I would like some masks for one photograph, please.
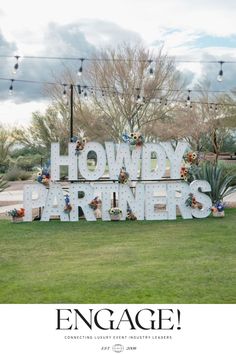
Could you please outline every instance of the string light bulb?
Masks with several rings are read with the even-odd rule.
[[[67,99],[67,95],[66,86],[68,85],[64,84],[62,85],[64,86],[63,93],[63,98],[64,100]]]
[[[77,73],[78,76],[81,76],[83,71],[83,66],[84,58],[82,58],[80,59],[81,63],[80,67]]]
[[[150,78],[154,78],[154,70],[152,66],[152,62],[154,62],[152,60],[148,60],[149,66],[149,76]]]
[[[77,84],[78,93],[80,96],[82,92],[81,87],[82,86],[78,85]]]
[[[16,73],[19,67],[19,62],[18,62],[20,57],[19,56],[15,56],[16,60],[16,62],[13,69],[13,74],[17,74]]]
[[[140,95],[140,88],[136,88],[137,94],[136,99],[136,103],[141,103],[142,101],[142,99]]]
[[[217,80],[218,82],[222,82],[223,80],[223,71],[222,67],[224,63],[224,61],[219,61],[220,67],[219,74],[218,72]]]
[[[87,86],[84,86],[84,99],[87,100],[88,99]]]
[[[9,95],[12,95],[13,93],[13,85],[14,79],[11,79],[11,83],[9,89]]]
[[[191,100],[190,96],[191,90],[188,90],[188,94],[186,102],[186,106],[190,106],[188,107],[192,108],[191,105]]]

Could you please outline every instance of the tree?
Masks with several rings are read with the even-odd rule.
[[[0,170],[1,172],[5,172],[9,164],[10,160],[10,153],[13,146],[15,142],[12,133],[12,129],[0,124]]]
[[[115,50],[110,49],[101,52],[95,60],[91,62],[86,78],[89,84],[96,88],[90,98],[87,102],[86,107],[91,106],[93,110],[106,132],[106,134],[116,141],[119,141],[121,136],[124,131],[146,130],[147,133],[152,134],[152,130],[146,128],[154,125],[155,122],[168,116],[168,112],[173,111],[173,105],[169,102],[178,98],[180,94],[178,90],[183,86],[180,76],[175,67],[174,61],[160,51],[157,55],[151,53],[143,47],[132,47],[125,45]],[[150,67],[153,72],[153,78],[149,76]],[[85,103],[79,107],[80,114],[85,104]],[[158,105],[157,98],[162,99]]]
[[[135,47],[124,45],[115,50],[111,49],[103,50],[95,56],[92,61],[87,63],[82,76],[81,82],[77,83],[77,78],[71,68],[67,69],[57,82],[61,85],[44,87],[47,95],[51,97],[53,102],[51,115],[59,116],[63,110],[63,120],[58,120],[60,127],[52,137],[48,132],[48,123],[45,128],[42,119],[48,121],[48,111],[40,120],[37,113],[37,124],[33,123],[24,138],[27,142],[27,135],[36,136],[33,140],[40,142],[44,141],[44,146],[55,137],[64,142],[65,137],[64,132],[69,136],[69,104],[62,97],[63,82],[70,83],[76,86],[74,101],[74,136],[81,128],[90,140],[102,141],[111,139],[119,142],[123,132],[140,130],[148,136],[153,136],[153,126],[159,119],[165,119],[174,108],[171,101],[178,98],[180,94],[179,89],[184,85],[175,67],[174,61],[160,50],[158,54],[154,55],[144,48],[139,46]],[[150,68],[153,73],[153,78],[149,76]],[[55,131],[54,124],[49,126]],[[62,130],[60,124],[65,124]],[[157,98],[161,99],[157,105]],[[65,86],[68,94],[68,86]],[[38,135],[44,139],[38,139]]]
[[[213,97],[209,95],[209,84],[200,84],[195,88],[197,93],[188,107],[185,102],[176,104],[175,110],[171,112],[169,118],[164,121],[159,121],[153,128],[154,133],[162,140],[176,140],[183,139],[188,142],[192,150],[199,151],[210,151],[214,152],[216,161],[227,139],[230,139],[232,130],[232,119],[235,115],[235,110],[229,105],[233,103],[232,99],[227,95],[219,95]]]
[[[45,115],[38,112],[33,113],[31,123],[28,128],[16,128],[14,131],[14,136],[17,141],[30,148],[37,148],[39,153],[44,155],[49,154],[52,141],[53,142],[60,142],[61,147],[61,151],[64,152],[67,148],[69,133],[69,120],[67,112],[64,106],[59,104],[54,103],[47,108]]]

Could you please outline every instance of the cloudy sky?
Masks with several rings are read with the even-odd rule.
[[[176,56],[176,59],[199,60],[236,61],[236,4],[235,0],[130,0],[68,0],[64,1],[48,0],[33,1],[27,0],[16,1],[2,0],[0,6],[0,78],[13,79],[12,70],[16,59],[1,58],[1,55],[40,56],[88,57],[97,49],[127,41],[134,43],[141,42],[154,50],[159,48],[163,44],[168,54]],[[13,124],[28,124],[32,112],[36,110],[44,110],[48,102],[40,87],[34,84],[14,83],[14,94],[10,97],[8,91],[11,82],[0,80],[0,122],[5,122]],[[230,89],[236,86],[236,64],[224,64],[224,82],[218,83],[215,79],[219,69],[218,64],[182,64],[180,68],[189,76],[192,71],[194,75],[193,83],[206,76],[213,84],[214,89]],[[16,75],[16,79],[52,81],[52,73],[60,72],[63,67],[63,62],[22,59]]]

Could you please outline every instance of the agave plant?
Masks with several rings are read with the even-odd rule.
[[[223,201],[223,198],[235,192],[236,192],[236,175],[233,173],[225,173],[224,166],[215,164],[205,163],[201,165],[198,171],[196,171],[195,178],[204,180],[208,181],[211,186],[211,192],[207,193],[211,198],[213,205],[220,201]]]
[[[0,192],[1,192],[5,189],[7,188],[8,184],[9,183],[5,180],[4,180],[3,176],[0,176]]]

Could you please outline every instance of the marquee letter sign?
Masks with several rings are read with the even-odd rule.
[[[88,142],[78,156],[75,152],[75,143],[68,143],[68,156],[61,156],[59,143],[51,143],[51,182],[47,187],[39,183],[25,186],[24,191],[24,202],[25,214],[24,221],[32,221],[33,208],[42,208],[41,221],[48,221],[53,217],[57,217],[62,221],[79,221],[79,208],[87,221],[96,221],[98,217],[105,221],[111,221],[110,209],[115,206],[119,208],[120,220],[126,220],[127,210],[131,211],[137,220],[175,220],[178,211],[184,219],[199,218],[206,218],[211,212],[211,199],[205,193],[211,190],[209,183],[202,180],[195,180],[190,184],[180,179],[180,170],[183,156],[188,144],[182,142],[178,143],[175,150],[169,141],[158,144],[148,143],[131,151],[128,144],[122,143],[118,145],[108,141],[103,145],[96,142]],[[68,166],[68,183],[61,185],[60,180],[60,166]],[[189,207],[186,202],[191,192],[200,206],[196,208]],[[119,183],[119,176],[121,168],[125,170],[130,180],[125,184]],[[93,170],[88,164],[88,157],[91,150],[96,156],[96,164]],[[100,202],[99,207],[100,213],[95,213],[95,209],[91,207],[91,201],[97,198]],[[66,193],[70,201],[71,210],[65,213],[65,197]],[[169,166],[170,178],[165,178],[167,166]],[[153,157],[155,161],[155,168],[152,167]],[[113,204],[118,201],[118,206]]]

